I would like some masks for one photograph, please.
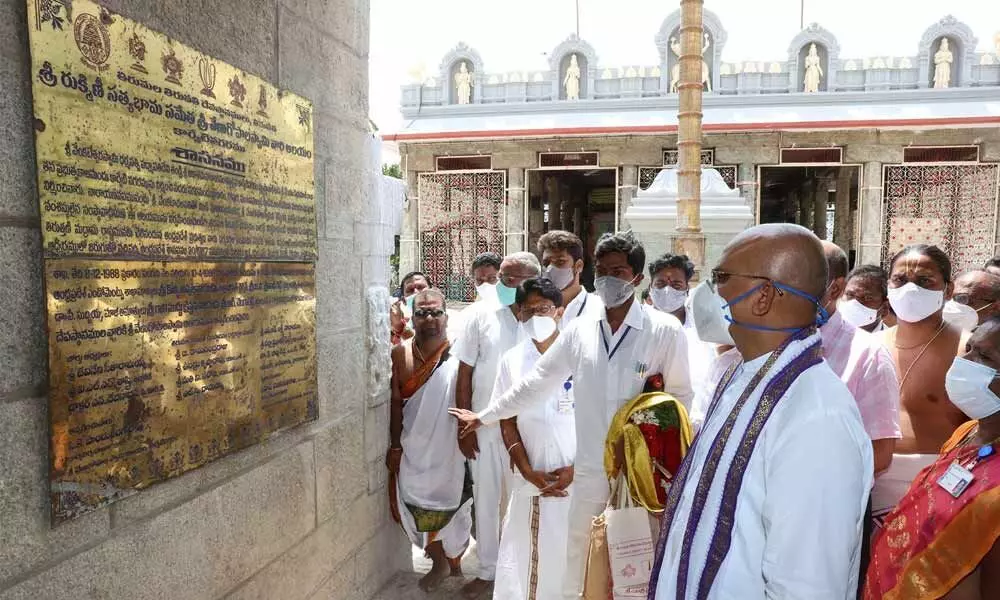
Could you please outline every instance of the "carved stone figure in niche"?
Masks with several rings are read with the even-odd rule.
[[[564,80],[566,99],[571,100],[578,100],[580,93],[580,83],[581,71],[578,63],[577,54],[572,54],[569,65],[567,68]]]
[[[681,47],[679,42],[676,37],[670,37],[670,47],[677,60],[671,70],[670,92],[676,94],[680,80],[680,67]],[[711,45],[710,35],[705,33],[703,37],[702,60],[702,75],[701,73],[702,84],[707,92],[712,92],[710,72],[708,64],[703,57]]]
[[[949,47],[949,42],[947,38],[943,38],[940,43],[938,51],[934,54],[934,68],[933,87],[939,89],[950,88],[951,68],[953,61],[953,55]]]
[[[817,51],[816,43],[812,43],[805,59],[804,68],[804,78],[803,91],[807,93],[814,93],[819,91],[823,73],[821,66],[821,59]]]
[[[455,74],[454,79],[456,90],[456,98],[458,104],[468,104],[471,102],[472,88],[472,77],[468,70],[467,63],[463,61],[460,66],[459,72]]]

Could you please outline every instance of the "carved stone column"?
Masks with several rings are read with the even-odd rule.
[[[546,192],[546,199],[548,204],[549,230],[557,230],[562,229],[562,208],[561,187],[558,180],[554,177],[548,177],[545,184]]]
[[[407,179],[407,198],[404,205],[404,211],[400,236],[399,263],[399,271],[400,275],[420,269],[420,251],[418,221],[418,208],[419,204],[418,193],[418,172],[408,171],[406,175]]]
[[[865,162],[864,166],[860,193],[859,226],[861,234],[860,244],[858,250],[858,264],[880,264],[882,259],[882,247],[883,233],[881,226],[883,183],[883,165],[879,162]]]
[[[838,175],[835,202],[835,217],[833,241],[845,251],[849,253],[853,248],[853,233],[851,207],[851,185],[854,168],[840,167]]]
[[[819,238],[825,240],[827,236],[827,207],[829,194],[828,189],[828,181],[825,177],[817,181],[814,199],[814,224],[813,231]]]
[[[507,175],[506,237],[505,244],[505,254],[525,250],[525,187],[524,183],[525,172],[524,168],[509,168]]]
[[[800,190],[799,201],[799,211],[800,219],[799,224],[808,229],[814,232],[814,223],[815,209],[814,209],[816,190],[816,179],[811,179],[806,181]]]
[[[633,228],[625,217],[627,211],[632,204],[638,189],[638,167],[633,165],[630,165],[621,167],[621,172],[618,189],[618,230],[628,230]]]

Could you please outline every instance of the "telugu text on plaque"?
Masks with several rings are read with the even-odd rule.
[[[39,198],[48,314],[53,519],[60,522],[259,441],[276,431],[316,418],[314,263],[317,257],[311,102],[88,1],[28,0]]]

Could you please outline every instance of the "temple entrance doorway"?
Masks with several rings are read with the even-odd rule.
[[[758,223],[795,223],[810,229],[821,239],[834,242],[847,252],[851,266],[855,264],[858,240],[858,212],[861,171],[860,165],[827,165],[805,166],[758,166],[758,196],[757,211]]]
[[[529,250],[535,251],[539,237],[547,231],[560,229],[573,232],[583,240],[585,267],[580,282],[592,292],[594,275],[593,255],[597,240],[602,234],[615,231],[617,227],[618,179],[618,168],[568,167],[531,169],[527,171],[527,241]]]

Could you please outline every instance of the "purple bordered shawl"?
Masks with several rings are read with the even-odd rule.
[[[747,467],[761,433],[774,410],[793,382],[804,372],[822,361],[821,341],[815,329],[811,327],[792,336],[770,356],[747,386],[731,411],[711,446],[695,492],[683,537],[677,577],[676,596],[682,599],[686,597],[690,559],[690,549],[723,454],[743,407],[780,357],[795,342],[817,338],[796,356],[766,384],[760,400],[742,437],[725,478],[721,504],[710,543],[706,563],[699,579],[696,598],[700,600],[706,599],[731,545],[737,501]],[[697,445],[706,443],[699,434],[686,456],[668,494],[649,587],[648,600],[655,600],[657,586],[666,548],[666,542],[680,499],[685,488]],[[722,396],[734,377],[741,363],[736,363],[725,373],[715,391],[705,422],[709,421],[717,408]]]

